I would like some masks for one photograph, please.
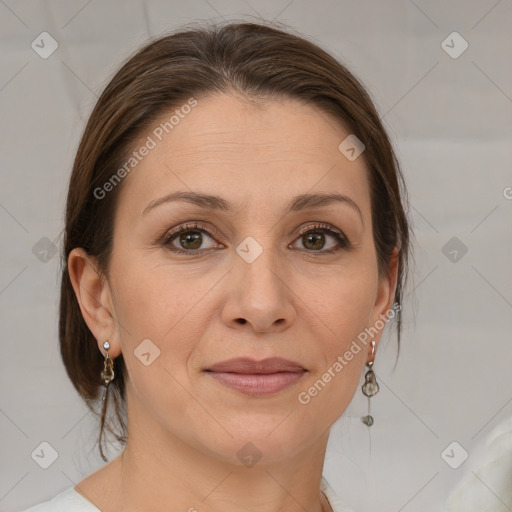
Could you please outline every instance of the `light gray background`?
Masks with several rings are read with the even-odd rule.
[[[43,500],[72,485],[101,464],[93,449],[97,426],[67,380],[58,350],[57,327],[59,256],[33,252],[33,248],[44,236],[59,246],[67,182],[78,141],[95,100],[122,60],[148,39],[188,23],[206,19],[275,19],[306,35],[341,59],[368,86],[396,145],[410,191],[411,217],[416,235],[416,268],[405,304],[407,321],[401,355],[395,372],[396,339],[382,344],[375,366],[382,390],[371,402],[376,422],[371,429],[371,455],[369,430],[359,421],[367,406],[360,391],[332,432],[324,474],[341,498],[357,511],[439,511],[449,492],[469,466],[472,452],[493,428],[512,414],[511,340],[512,284],[511,257],[512,165],[512,1],[317,1],[293,0],[236,2],[220,0],[99,2],[93,1],[18,2],[0,0],[2,63],[0,70],[0,100],[2,160],[0,203],[2,262],[0,273],[1,354],[0,435],[0,509],[13,512]],[[454,471],[440,455],[453,440],[469,452],[469,460]],[[30,46],[42,31],[48,31],[60,46],[48,59],[42,59]],[[455,30],[470,44],[467,50],[455,60],[444,51],[440,43]],[[58,452],[58,459],[46,470],[38,466],[30,454],[45,440]],[[441,250],[455,236],[469,251],[454,263]],[[412,322],[412,287],[417,303],[416,324]],[[509,510],[496,498],[496,512]],[[482,492],[493,492],[482,483]]]

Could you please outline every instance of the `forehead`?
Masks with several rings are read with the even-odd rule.
[[[261,206],[280,205],[290,197],[297,194],[320,192],[338,192],[348,195],[359,202],[362,210],[369,207],[369,196],[366,167],[362,157],[350,162],[337,147],[350,133],[339,121],[316,106],[288,98],[268,99],[249,102],[225,93],[196,98],[197,104],[191,108],[176,107],[164,113],[134,146],[135,150],[145,144],[152,147],[124,180],[120,203],[129,202],[131,211],[141,212],[155,198],[178,189],[215,193],[226,197],[243,208],[254,202]]]

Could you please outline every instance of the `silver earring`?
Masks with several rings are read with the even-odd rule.
[[[114,363],[113,359],[109,355],[110,344],[108,340],[103,343],[103,348],[107,351],[104,360],[104,367],[101,373],[101,378],[106,387],[113,380],[115,376],[114,369]]]
[[[374,419],[370,414],[370,398],[379,392],[379,388],[373,368],[375,353],[375,348],[376,342],[372,340],[372,351],[371,355],[373,359],[366,364],[368,370],[365,375],[365,382],[362,386],[362,391],[364,395],[368,397],[368,414],[360,419],[363,423],[369,427],[373,425]]]

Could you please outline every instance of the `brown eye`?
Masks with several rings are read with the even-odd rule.
[[[181,247],[186,250],[195,249],[199,249],[202,243],[202,235],[199,231],[194,232],[188,231],[179,235],[178,240]]]
[[[313,233],[307,234],[302,236],[303,243],[306,248],[314,250],[319,250],[323,248],[325,244],[325,234],[317,232],[319,233]]]
[[[205,251],[223,246],[221,244],[217,244],[213,236],[206,227],[201,227],[197,224],[186,224],[173,229],[164,236],[163,245],[173,252],[189,254],[199,254]],[[204,245],[209,241],[209,245]]]
[[[321,254],[327,254],[339,251],[348,247],[349,243],[342,233],[334,230],[326,226],[322,225],[303,230],[299,235],[299,239],[302,243],[302,247],[309,252],[317,252]]]

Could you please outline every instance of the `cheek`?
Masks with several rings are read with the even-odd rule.
[[[179,328],[194,304],[199,302],[204,291],[203,280],[199,278],[191,285],[190,279],[184,280],[180,272],[167,270],[160,265],[155,265],[151,258],[144,258],[142,254],[138,257],[134,254],[124,258],[118,257],[112,264],[112,280],[114,295],[115,309],[118,321],[123,324],[127,332],[122,333],[124,338],[127,333],[129,338],[141,337],[161,340],[173,335],[172,331]]]
[[[328,422],[336,420],[349,404],[357,390],[361,375],[368,356],[369,340],[364,340],[364,331],[368,326],[375,301],[377,273],[370,264],[356,271],[354,267],[338,274],[335,285],[324,286],[324,292],[315,294],[319,302],[315,307],[326,328],[322,328],[323,335],[318,337],[319,349],[323,354],[318,354],[318,364],[307,382],[301,389],[303,395],[299,397],[299,402],[307,409],[304,413],[323,417]]]
[[[190,357],[203,337],[212,315],[205,310],[208,306],[208,293],[219,280],[219,276],[199,274],[192,276],[184,270],[180,272],[161,262],[155,264],[151,257],[147,257],[141,252],[139,258],[136,251],[132,251],[129,257],[119,257],[111,262],[112,273],[111,277],[115,311],[119,327],[120,340],[127,367],[134,381],[138,379],[141,368],[140,359],[140,352],[146,353],[145,347],[157,354],[156,365],[166,369],[174,375],[188,378],[187,374]],[[146,371],[143,378],[148,378],[152,381],[154,372],[149,377]]]
[[[349,265],[325,278],[321,284],[314,293],[316,298],[315,310],[319,312],[322,319],[332,335],[326,337],[328,351],[340,350],[363,330],[367,327],[371,317],[375,303],[378,280],[377,271],[371,263],[365,264],[362,260]]]
[[[202,334],[200,298],[206,293],[201,278],[196,280],[196,286],[190,286],[190,278],[187,283],[174,272],[166,271],[161,267],[152,266],[150,258],[135,258],[132,253],[131,258],[121,257],[112,260],[112,271],[111,276],[114,304],[119,330],[121,347],[129,378],[129,385],[133,393],[133,399],[145,404],[157,416],[162,415],[160,422],[166,421],[164,412],[171,406],[185,415],[188,405],[187,397],[179,383],[186,383],[188,379],[188,363],[190,356]]]

